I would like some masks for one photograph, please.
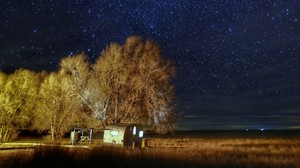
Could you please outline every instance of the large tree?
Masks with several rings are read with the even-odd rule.
[[[100,120],[102,122],[102,126],[105,127],[106,125],[105,120],[108,102],[106,97],[103,96],[104,91],[102,88],[102,84],[95,76],[94,72],[90,68],[90,64],[87,59],[87,56],[83,53],[82,53],[75,56],[63,58],[60,62],[60,71],[69,77],[68,83],[70,87],[69,95],[76,98],[84,108],[82,115],[85,119],[87,126],[97,126],[99,125],[96,119]]]
[[[129,71],[126,71],[128,62],[122,54],[122,47],[117,44],[111,44],[101,55],[94,65],[92,67],[93,73],[95,77],[96,84],[101,85],[103,97],[105,97],[106,103],[107,103],[104,115],[103,119],[106,124],[117,123],[121,122],[120,117],[121,113],[119,108],[122,103],[121,96],[126,91],[124,87],[127,81]]]
[[[0,73],[0,142],[4,142],[9,140],[11,135],[9,135],[15,131],[13,131],[11,130],[9,122],[6,122],[7,118],[9,117],[7,113],[9,104],[9,101],[8,96],[6,92],[5,84],[7,80],[7,76],[5,73],[1,72]]]
[[[47,75],[42,82],[41,85],[38,97],[39,99],[37,106],[38,107],[35,112],[35,117],[33,127],[34,128],[40,131],[49,131],[52,140],[58,139],[62,137],[64,133],[68,131],[73,124],[79,122],[80,112],[79,114],[80,109],[80,105],[76,99],[69,94],[71,88],[68,81],[68,77],[62,71],[56,72],[58,73],[53,72]]]
[[[8,141],[13,138],[17,133],[19,128],[25,127],[29,125],[32,117],[32,112],[35,109],[36,95],[39,82],[38,76],[35,73],[28,70],[21,69],[16,71],[12,74],[6,76],[2,73],[0,73],[0,78],[1,82],[0,83],[1,87],[0,94],[0,141],[3,142]]]
[[[106,122],[111,123],[120,123],[135,122],[149,125],[157,131],[155,132],[164,133],[176,126],[176,114],[173,107],[174,87],[172,80],[175,75],[175,68],[171,61],[165,59],[161,56],[160,47],[152,41],[144,41],[139,37],[134,36],[128,38],[125,44],[121,45],[117,44],[112,44],[106,48],[93,66],[96,78],[100,81],[104,91],[104,95],[109,103],[106,115]]]

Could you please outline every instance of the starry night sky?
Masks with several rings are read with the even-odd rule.
[[[2,0],[0,4],[0,70],[9,73],[21,67],[36,71],[46,70],[51,71],[57,69],[60,58],[83,51],[87,53],[92,63],[98,57],[100,52],[111,42],[123,43],[126,38],[131,35],[139,35],[146,39],[151,39],[161,45],[163,54],[166,58],[174,60],[177,68],[177,77],[175,81],[178,111],[183,115],[182,123],[182,129],[258,129],[263,127],[267,129],[300,129],[300,0],[294,0],[151,0],[146,1],[138,0],[126,1],[96,0],[25,0]]]

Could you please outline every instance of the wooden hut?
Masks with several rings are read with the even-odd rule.
[[[118,124],[114,125],[108,125],[105,131],[104,129],[103,142],[108,144],[112,144],[123,147],[128,148],[140,148],[142,144],[142,140],[144,133],[142,126],[137,124]]]

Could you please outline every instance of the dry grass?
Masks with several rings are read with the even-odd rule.
[[[214,167],[221,167],[225,166],[234,167],[300,167],[300,139],[279,139],[281,138],[273,139],[269,138],[245,139],[242,138],[238,139],[230,139],[226,138],[222,139],[202,139],[198,138],[166,139],[160,138],[162,139],[153,139],[151,145],[157,148],[165,148],[167,155],[178,155],[178,159],[187,159],[195,163],[199,163],[199,165],[208,165]]]
[[[278,138],[214,138],[208,139],[194,138],[152,138],[151,148],[146,148],[139,150],[130,150],[119,148],[95,146],[88,148],[82,148],[44,147],[39,147],[34,150],[12,151],[8,153],[0,150],[0,167],[65,167],[107,167],[111,168],[116,167],[140,167],[144,168],[151,167],[170,167],[174,168],[179,167],[300,167],[300,140],[289,138],[282,139]]]

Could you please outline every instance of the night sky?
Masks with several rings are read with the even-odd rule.
[[[166,58],[174,60],[177,68],[177,77],[174,82],[177,90],[176,97],[178,111],[183,116],[180,129],[300,129],[300,0],[166,0],[134,0],[130,1],[92,0],[17,0],[13,1],[1,0],[0,5],[0,70],[9,73],[20,68],[25,68],[36,71],[46,70],[48,71],[57,70],[59,59],[83,51],[87,53],[92,63],[98,57],[100,52],[111,42],[123,43],[126,38],[131,35],[139,35],[146,39],[150,39],[161,45],[163,54]]]

